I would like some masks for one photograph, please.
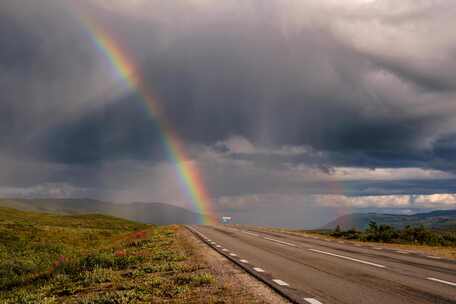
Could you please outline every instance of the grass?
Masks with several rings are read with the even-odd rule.
[[[413,244],[436,246],[456,247],[456,231],[448,231],[434,230],[427,228],[422,225],[415,227],[407,226],[401,229],[397,229],[392,226],[384,224],[379,225],[375,222],[371,221],[367,229],[363,230],[350,229],[348,230],[342,230],[338,225],[334,231],[326,231],[332,236],[338,238],[353,239],[363,241],[369,241],[387,243]]]
[[[230,292],[217,282],[216,278],[204,262],[195,256],[194,248],[182,232],[182,226],[165,226],[161,227],[141,224],[108,216],[98,215],[62,216],[19,211],[12,209],[0,208],[0,303],[17,303],[21,304],[38,303],[98,304],[141,303],[250,303],[238,298],[225,296]]]

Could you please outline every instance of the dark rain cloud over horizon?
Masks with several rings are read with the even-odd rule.
[[[160,167],[166,158],[156,126],[140,95],[121,82],[104,56],[92,44],[78,14],[88,11],[134,57],[146,85],[154,91],[168,118],[201,166],[213,189],[222,189],[224,174],[231,180],[245,172],[244,188],[261,189],[270,184],[280,188],[281,182],[248,180],[274,169],[293,177],[297,168],[314,169],[329,177],[341,167],[366,169],[367,175],[352,178],[371,190],[373,169],[412,169],[430,173],[425,182],[419,176],[421,193],[434,193],[435,174],[443,174],[436,183],[450,182],[437,192],[456,192],[451,183],[456,167],[456,35],[454,31],[456,7],[451,1],[360,1],[267,1],[139,1],[129,4],[119,1],[85,0],[78,4],[79,13],[71,1],[44,0],[39,2],[5,0],[0,5],[0,85],[3,89],[0,106],[0,160],[8,172],[0,177],[0,184],[9,187],[25,187],[48,182],[99,187],[101,192],[116,188],[127,178],[105,164],[131,162]],[[382,192],[414,194],[406,185],[394,182],[394,178],[383,176]],[[315,179],[306,174],[303,179],[297,178],[285,188],[296,191]],[[359,187],[352,194],[367,193],[377,195],[379,191],[364,191]],[[82,178],[87,172],[98,172],[86,181]],[[130,173],[140,179],[147,173]],[[250,194],[247,189],[229,193]],[[401,181],[413,179],[417,176],[405,176]],[[107,176],[112,177],[109,182],[99,180]],[[223,190],[216,190],[215,196],[222,195]]]

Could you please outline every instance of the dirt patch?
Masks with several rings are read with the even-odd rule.
[[[223,299],[228,303],[253,303],[276,304],[287,304],[291,303],[284,299],[267,286],[261,282],[252,277],[243,270],[215,251],[208,246],[186,229],[182,229],[181,233],[194,249],[194,257],[200,260],[200,263],[205,263],[216,279],[217,283],[221,286],[224,293]]]

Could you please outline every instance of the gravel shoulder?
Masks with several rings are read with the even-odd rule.
[[[196,237],[186,229],[182,229],[182,235],[188,240],[195,250],[195,258],[199,259],[201,263],[205,263],[218,284],[222,286],[222,289],[225,294],[222,297],[225,303],[250,303],[279,304],[289,304],[289,302],[276,293],[266,285],[252,277],[243,270],[212,249]]]

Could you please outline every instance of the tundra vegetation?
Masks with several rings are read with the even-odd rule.
[[[12,209],[0,208],[0,303],[42,303],[46,304],[57,303],[93,304],[130,303],[254,303],[238,297],[219,282],[205,263],[195,256],[195,247],[186,239],[180,226],[160,226],[146,225],[103,215],[89,215],[63,216],[20,211]]]
[[[415,227],[407,226],[401,229],[397,229],[392,226],[384,224],[378,225],[375,221],[371,221],[366,230],[360,230],[354,229],[342,230],[338,225],[334,230],[329,232],[330,235],[337,238],[341,238],[353,240],[390,243],[427,245],[432,246],[456,246],[456,231],[432,230],[421,225]]]

